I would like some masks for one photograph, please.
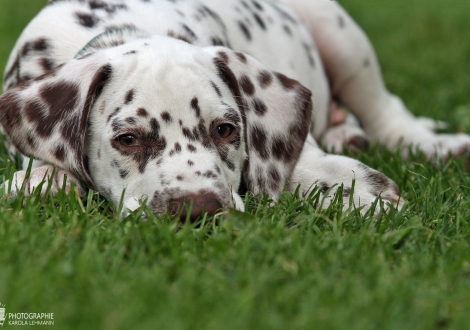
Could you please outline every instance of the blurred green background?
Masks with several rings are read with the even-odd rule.
[[[0,72],[2,72],[2,77],[9,54],[21,32],[28,23],[47,2],[47,0],[0,0]]]

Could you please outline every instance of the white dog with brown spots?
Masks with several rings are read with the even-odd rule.
[[[239,192],[268,193],[275,201],[284,188],[293,191],[300,185],[302,193],[320,185],[327,206],[337,186],[344,184],[343,195],[347,205],[352,183],[355,179],[354,204],[368,207],[378,196],[396,206],[402,206],[398,186],[382,174],[351,158],[323,153],[316,142],[340,152],[344,144],[360,149],[371,139],[391,148],[410,146],[424,151],[429,157],[460,153],[470,145],[470,137],[466,135],[438,135],[427,128],[407,110],[399,98],[389,93],[384,85],[374,51],[363,32],[337,3],[329,0],[226,0],[58,0],[50,2],[27,27],[16,44],[5,71],[4,84],[5,93],[0,98],[0,122],[13,149],[27,157],[33,154],[36,160],[28,182],[23,171],[16,172],[12,181],[5,185],[14,194],[25,182],[27,195],[56,168],[52,190],[61,188],[66,174],[68,186],[72,180],[82,189],[94,189],[113,202],[118,204],[124,191],[124,214],[139,207],[144,199],[156,215],[167,211],[184,217],[188,216],[185,206],[193,204],[190,216],[193,220],[206,212],[213,214],[220,208],[244,208]],[[345,104],[361,122],[361,127],[349,124],[337,103]]]

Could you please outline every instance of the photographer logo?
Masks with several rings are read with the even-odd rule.
[[[0,304],[0,325],[2,328],[6,318],[6,310],[5,308],[7,306],[1,303]]]
[[[4,324],[11,325],[25,325],[29,326],[46,325],[54,325],[54,313],[6,313],[6,305],[0,302],[0,327],[3,327]],[[8,322],[6,321],[8,317]]]

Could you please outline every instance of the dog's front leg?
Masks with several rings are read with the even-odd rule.
[[[343,184],[343,195],[345,208],[348,208],[353,180],[355,181],[353,197],[354,205],[357,207],[365,206],[362,210],[366,211],[376,199],[380,196],[383,201],[390,202],[393,206],[401,208],[405,202],[400,198],[400,191],[397,185],[390,179],[383,174],[373,169],[354,159],[343,156],[329,154],[325,153],[313,144],[307,141],[304,146],[299,160],[288,184],[289,191],[294,192],[300,184],[300,190],[303,194],[308,192],[315,187],[320,187],[322,195],[324,196],[323,207],[327,207],[332,200],[337,189]]]

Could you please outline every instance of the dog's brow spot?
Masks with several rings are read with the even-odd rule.
[[[45,58],[43,58],[39,60],[40,67],[41,66],[45,72],[49,71],[53,69],[55,65],[53,61],[51,59]]]
[[[182,149],[181,146],[177,141],[175,144],[175,151],[179,153],[179,151],[180,153]]]
[[[171,117],[170,113],[165,111],[161,114],[161,118],[167,123],[171,123],[173,120],[172,115]]]
[[[110,114],[107,120],[108,123],[112,118],[118,114],[121,109],[118,106],[114,111],[114,112]]]
[[[126,122],[131,125],[136,125],[137,122],[135,118],[133,117],[129,117],[125,119]]]
[[[96,16],[92,14],[89,14],[81,12],[76,12],[75,15],[78,20],[79,24],[83,26],[88,28],[92,28],[99,22],[99,18]]]
[[[217,178],[217,174],[216,176],[212,171],[209,170],[204,173],[204,177],[209,178]]]
[[[222,94],[219,87],[212,81],[211,82],[210,81],[211,85],[219,97],[222,97]]]
[[[199,106],[199,102],[197,97],[194,97],[191,101],[191,107],[195,112],[197,117],[199,118],[201,114],[201,111]]]
[[[118,130],[122,129],[123,125],[122,121],[121,121],[116,118],[112,121],[111,125],[114,132],[118,131]]]
[[[137,116],[141,117],[145,117],[144,118],[149,116],[149,113],[143,108],[139,108],[137,111]]]
[[[48,49],[49,48],[49,44],[47,40],[44,38],[40,38],[35,41],[34,41],[32,46],[33,50],[38,51],[44,51]]]
[[[190,152],[194,152],[193,153],[197,151],[197,149],[194,145],[190,144],[188,144],[187,147]]]
[[[158,133],[160,129],[160,125],[157,119],[155,118],[151,118],[150,122],[150,126],[152,131],[158,134]]]
[[[191,131],[189,128],[183,127],[182,131],[184,136],[191,141],[196,141],[196,137]]]
[[[126,94],[124,104],[128,104],[132,102],[134,98],[134,93],[135,93],[134,89],[129,90]]]

